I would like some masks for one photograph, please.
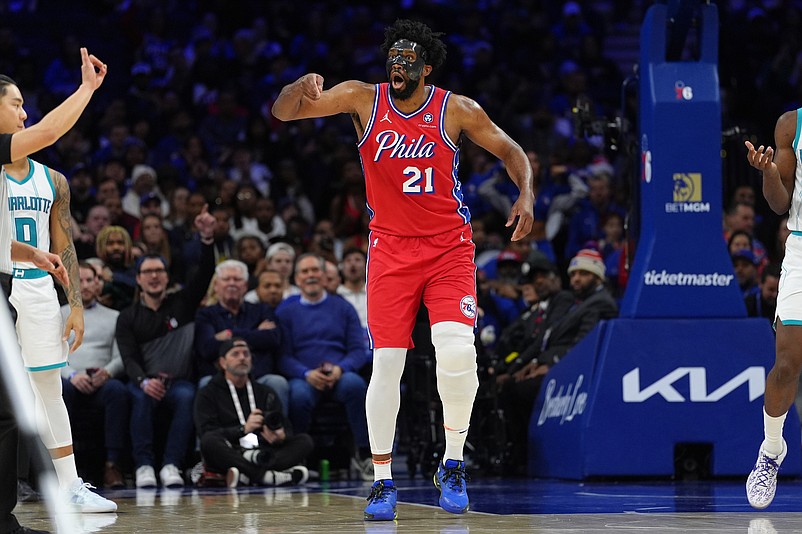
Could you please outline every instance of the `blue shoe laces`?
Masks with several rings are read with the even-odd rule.
[[[758,465],[758,478],[756,485],[764,487],[768,487],[770,480],[774,478],[772,471],[776,472],[779,468],[777,462],[765,455],[763,455]]]

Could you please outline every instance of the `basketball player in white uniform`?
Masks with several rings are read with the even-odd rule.
[[[78,89],[61,104],[51,111],[37,124],[27,129],[16,131],[13,135],[0,133],[0,165],[23,158],[52,144],[72,128],[105,78],[108,67],[96,57],[89,54],[85,48],[80,48],[82,81]],[[0,534],[5,534],[9,532],[35,534],[45,532],[20,526],[12,512],[16,504],[17,474],[16,468],[17,444],[18,434],[13,411],[8,399],[4,381],[0,380]],[[67,273],[59,257],[54,254],[11,240],[11,225],[3,223],[11,220],[8,210],[8,202],[4,180],[0,180],[0,249],[0,272],[11,273],[12,260],[31,262],[39,268],[51,272],[63,286],[69,283]],[[11,108],[0,109],[1,114],[12,113]]]
[[[63,329],[59,303],[52,278],[31,262],[14,262],[12,269],[12,287],[10,301],[17,311],[17,333],[25,366],[30,378],[36,401],[36,413],[40,436],[49,451],[62,489],[68,496],[69,500],[85,512],[116,512],[116,504],[90,491],[90,487],[77,476],[69,417],[61,393],[60,368],[67,365],[68,346],[66,340],[71,331],[75,334],[74,348],[80,345],[83,335],[83,308],[79,290],[77,259],[71,233],[70,201],[69,186],[64,176],[26,157],[4,166],[0,179],[6,183],[12,235],[15,240],[58,255],[69,276],[67,291],[71,312]],[[27,116],[20,91],[15,82],[0,74],[0,133],[12,133],[24,129]]]
[[[787,227],[791,232],[786,241],[786,250],[782,265],[774,324],[776,335],[775,365],[767,375],[764,399],[764,439],[760,447],[757,460],[746,482],[747,499],[754,508],[763,509],[771,503],[775,495],[778,470],[787,453],[788,447],[799,447],[798,437],[792,442],[786,443],[782,436],[784,423],[788,410],[793,406],[802,370],[802,153],[802,109],[785,112],[778,120],[775,127],[776,149],[761,145],[757,148],[749,141],[745,142],[748,152],[747,159],[751,165],[762,172],[763,193],[770,208],[777,214],[788,214]]]

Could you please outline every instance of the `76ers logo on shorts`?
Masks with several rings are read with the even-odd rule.
[[[476,317],[477,305],[475,300],[473,296],[467,295],[461,299],[460,304],[460,309],[463,314],[468,318],[473,319]]]

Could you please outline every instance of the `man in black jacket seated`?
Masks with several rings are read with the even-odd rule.
[[[195,422],[200,438],[201,452],[208,470],[226,473],[226,483],[231,488],[240,484],[275,485],[303,484],[308,478],[308,470],[302,464],[313,448],[313,439],[307,434],[293,434],[288,420],[282,414],[282,405],[274,389],[249,379],[252,368],[252,356],[246,340],[235,337],[221,343],[218,361],[221,371],[204,387],[198,392],[195,405]]]
[[[519,470],[526,465],[526,437],[532,410],[544,378],[549,369],[554,365],[601,321],[617,316],[618,310],[615,300],[605,286],[605,266],[600,254],[596,250],[582,249],[569,263],[568,272],[574,301],[567,309],[563,306],[559,312],[549,317],[548,325],[534,341],[534,354],[528,354],[529,362],[512,374],[513,380],[506,384],[502,392],[502,403],[506,408],[516,407],[507,411],[508,428],[518,429],[525,438],[510,441],[513,448],[510,455]],[[541,291],[540,286],[536,286],[537,291]]]

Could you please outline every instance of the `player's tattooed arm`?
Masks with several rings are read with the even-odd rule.
[[[51,170],[56,192],[56,198],[51,213],[50,229],[51,235],[51,251],[60,256],[69,276],[70,284],[66,291],[69,306],[74,309],[83,307],[80,290],[78,260],[73,240],[72,227],[72,219],[70,211],[70,192],[68,183],[63,174]]]

